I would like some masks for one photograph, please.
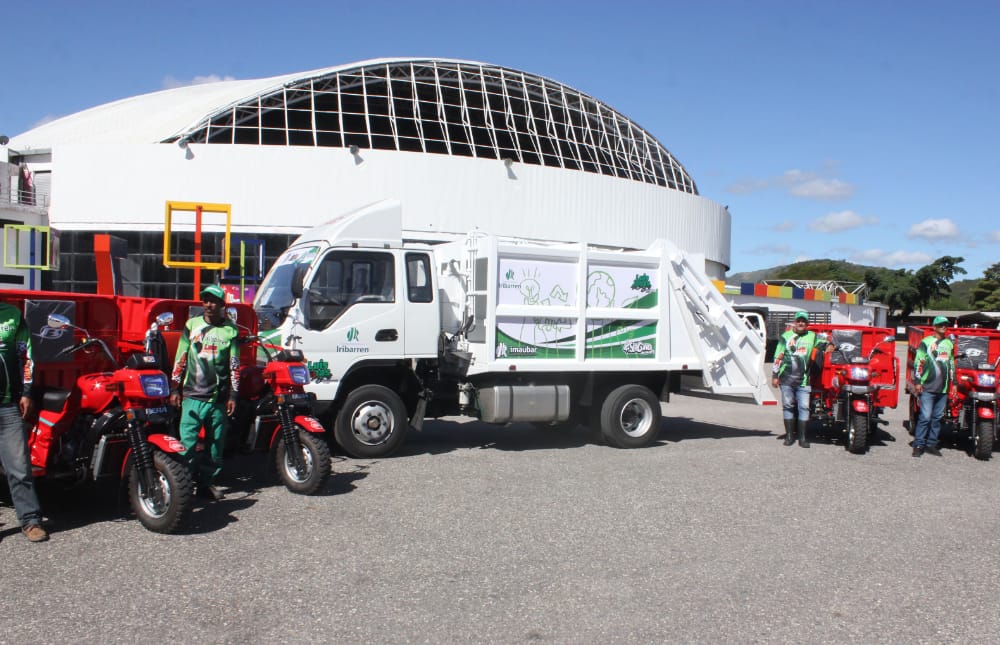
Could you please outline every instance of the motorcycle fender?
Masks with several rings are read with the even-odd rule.
[[[853,400],[852,401],[852,407],[855,412],[865,414],[869,413],[869,408],[868,401],[863,398],[858,398]]]
[[[978,418],[983,419],[993,419],[995,416],[993,408],[989,406],[983,405],[978,407],[977,414]]]
[[[154,447],[159,449],[166,453],[179,454],[184,453],[184,446],[179,440],[169,435],[156,433],[148,435],[148,440]],[[120,476],[124,482],[128,475],[128,471],[132,463],[132,450],[130,447],[126,452],[122,464]]]
[[[310,433],[321,434],[325,433],[325,429],[319,421],[314,417],[307,415],[299,415],[294,418],[295,423]],[[280,437],[281,426],[278,422],[272,435],[269,446],[273,447]]]
[[[166,453],[181,454],[185,452],[185,447],[179,440],[172,436],[166,434],[157,433],[148,435],[148,441],[156,447]]]

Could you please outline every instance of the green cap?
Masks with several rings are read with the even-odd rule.
[[[948,325],[949,321],[945,316],[938,316],[933,319],[932,326]]]
[[[802,319],[807,321],[808,323],[809,317],[809,316],[807,312],[803,311],[798,311],[794,316],[794,320],[797,320]]]
[[[203,298],[206,296],[212,296],[220,300],[224,303],[226,302],[226,295],[224,290],[219,285],[211,284],[202,289],[200,293]]]

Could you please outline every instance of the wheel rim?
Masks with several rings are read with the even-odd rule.
[[[286,451],[284,462],[284,471],[289,479],[299,483],[307,482],[313,471],[313,456],[311,451],[303,445],[301,449],[303,463],[305,464],[304,475],[300,477],[293,458],[290,453]]]
[[[138,501],[144,513],[149,516],[157,519],[166,515],[167,511],[170,507],[172,498],[170,485],[168,480],[159,470],[155,471],[156,481],[151,492],[146,490],[140,477],[138,487]]]
[[[379,445],[387,441],[395,426],[395,420],[392,411],[380,401],[368,401],[357,406],[352,416],[350,425],[352,433],[355,439],[363,444],[372,446]]]
[[[648,433],[652,426],[654,416],[652,408],[646,400],[639,398],[634,398],[625,403],[619,416],[619,424],[623,432],[630,437],[641,437]]]

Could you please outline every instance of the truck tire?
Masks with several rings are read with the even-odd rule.
[[[402,442],[409,425],[405,407],[399,396],[389,388],[379,385],[367,385],[358,388],[348,395],[336,418],[334,433],[337,442],[348,455],[357,458],[374,458],[387,456],[396,450]]]
[[[869,432],[869,416],[864,414],[859,414],[851,412],[849,416],[847,426],[847,440],[846,447],[851,453],[858,454],[864,453],[867,447],[867,440]]]
[[[983,419],[977,419],[975,424],[974,443],[974,455],[976,459],[983,460],[990,460],[993,449],[995,429],[993,423]]]
[[[658,438],[662,418],[659,400],[647,387],[632,384],[621,386],[611,391],[605,399],[601,407],[600,426],[603,436],[609,445],[620,448],[636,448],[648,446]]]

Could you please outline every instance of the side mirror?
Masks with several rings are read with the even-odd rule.
[[[883,338],[883,342],[887,343],[894,342],[895,342],[895,336],[891,335],[887,335]]]
[[[174,321],[174,316],[173,312],[162,312],[157,316],[155,321],[158,327],[164,327],[172,325]]]
[[[72,326],[68,318],[59,314],[49,314],[47,318],[47,326],[53,329],[61,329],[68,326]]]
[[[290,290],[294,298],[299,299],[302,297],[304,290],[304,282],[307,266],[300,264],[295,267],[291,280]]]

